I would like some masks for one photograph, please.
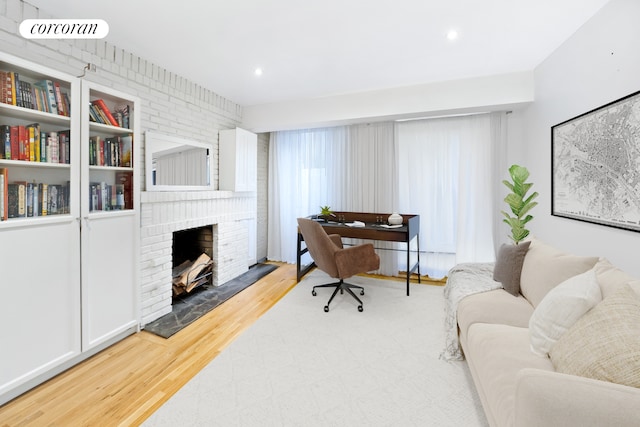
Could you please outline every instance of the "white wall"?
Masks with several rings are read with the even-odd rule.
[[[533,101],[534,87],[533,72],[522,72],[411,86],[359,93],[244,107],[242,127],[255,132],[264,132],[343,125],[410,117],[420,117],[461,113],[509,110]]]
[[[510,154],[511,162],[520,162],[528,167],[536,190],[540,193],[539,204],[532,213],[535,217],[531,224],[532,233],[546,241],[573,253],[604,256],[624,270],[636,276],[640,276],[640,264],[638,254],[640,243],[640,233],[551,216],[551,126],[557,124],[639,90],[640,80],[640,0],[613,0],[571,37],[535,70],[535,102],[522,112],[524,131],[522,141],[510,141],[517,146]]]

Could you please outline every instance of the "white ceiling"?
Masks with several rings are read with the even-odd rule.
[[[106,39],[113,44],[193,81],[233,101],[246,106],[359,92],[512,72],[532,70],[610,0],[324,0],[320,1],[282,0],[115,0],[93,1],[71,0],[25,0],[56,18],[83,18],[104,19],[111,28]],[[451,28],[459,32],[459,39],[451,43],[445,36]],[[254,75],[255,67],[261,67],[265,72],[260,78]]]

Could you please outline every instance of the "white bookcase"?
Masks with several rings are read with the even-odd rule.
[[[81,102],[81,190],[82,304],[82,350],[87,351],[137,327],[139,323],[138,306],[139,296],[138,281],[139,215],[138,152],[139,134],[139,100],[129,95],[83,80]],[[127,111],[119,117],[112,113],[119,125],[105,124],[89,120],[91,105],[101,100],[109,111]]]
[[[31,98],[21,106],[0,102],[0,125],[19,127],[37,123],[46,138],[37,157],[34,147],[32,157],[6,156],[6,150],[0,150],[0,170],[6,171],[9,184],[17,182],[32,188],[31,193],[25,190],[25,196],[32,201],[30,207],[24,202],[24,214],[18,207],[16,216],[0,221],[0,293],[0,336],[2,340],[2,366],[0,373],[0,405],[117,341],[138,329],[138,226],[139,222],[137,168],[138,100],[89,84],[75,77],[0,52],[0,71],[18,73],[19,80],[32,85]],[[133,163],[128,167],[89,167],[88,162],[88,135],[103,131],[110,136],[133,135]],[[90,212],[89,207],[89,183],[95,180],[110,182],[118,172],[130,174],[132,182],[132,202],[130,208],[116,211]],[[111,102],[121,101],[131,103],[133,129],[124,130],[110,126],[92,124],[84,113],[91,96],[103,96]],[[57,83],[61,95],[66,94],[69,116],[45,111],[33,90],[35,83],[47,80]],[[43,187],[36,184],[46,184],[48,198],[44,212]],[[31,149],[37,143],[26,140],[23,147]],[[53,134],[58,136],[58,144],[48,138]],[[59,147],[58,157],[50,149]]]

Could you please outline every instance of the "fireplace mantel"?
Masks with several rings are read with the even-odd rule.
[[[250,233],[254,232],[257,215],[257,198],[255,192],[209,191],[150,191],[141,193],[141,276],[142,292],[141,296],[142,326],[171,311],[171,258],[172,232],[210,225],[214,227],[214,259],[213,285],[218,286],[240,275],[248,270],[248,260]]]

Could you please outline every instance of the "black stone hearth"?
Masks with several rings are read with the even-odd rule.
[[[220,286],[203,285],[195,289],[190,293],[174,298],[171,312],[146,325],[144,329],[162,337],[168,338],[221,304],[279,267],[275,264],[257,264],[240,276]]]

